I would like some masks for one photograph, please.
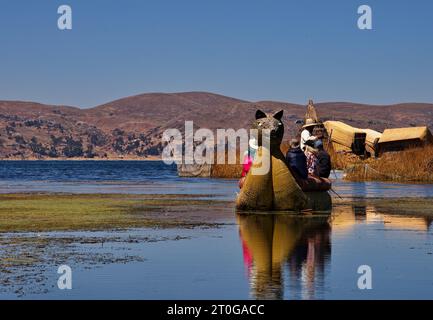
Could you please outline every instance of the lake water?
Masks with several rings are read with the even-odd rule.
[[[37,251],[41,258],[5,274],[0,269],[0,277],[9,277],[0,288],[0,298],[53,299],[257,299],[433,299],[433,232],[430,218],[384,212],[366,201],[366,205],[341,205],[334,208],[331,216],[298,216],[278,214],[237,216],[232,204],[237,191],[237,180],[226,179],[177,178],[176,169],[159,162],[113,161],[44,161],[24,162],[2,161],[0,165],[0,193],[35,192],[100,193],[161,194],[192,194],[227,201],[227,209],[222,216],[223,225],[217,228],[165,229],[151,229],[147,228],[116,231],[1,234],[0,254],[24,254],[31,249]],[[334,179],[334,190],[344,198],[408,197],[433,197],[433,186],[371,182],[367,183],[352,183]],[[61,262],[70,265],[73,271],[73,290],[59,290],[57,286],[57,267]],[[372,290],[358,289],[358,268],[363,265],[370,266],[372,274]],[[27,244],[23,249],[16,244],[16,239],[25,239]]]

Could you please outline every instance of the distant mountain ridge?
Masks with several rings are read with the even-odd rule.
[[[185,120],[192,120],[196,128],[208,128],[214,130],[218,128],[249,128],[254,118],[255,111],[259,108],[266,112],[285,111],[283,120],[286,127],[286,139],[295,134],[297,130],[295,121],[304,117],[305,105],[271,101],[252,102],[206,92],[185,92],[181,93],[149,93],[123,98],[89,109],[66,106],[54,106],[31,102],[11,101],[0,101],[0,159],[47,159],[80,158],[113,159],[142,159],[158,157],[163,149],[162,134],[166,128],[177,128],[183,132]],[[421,103],[406,103],[390,105],[370,105],[347,102],[316,103],[317,113],[322,120],[340,120],[357,127],[370,128],[381,131],[388,128],[426,125],[433,129],[433,104]]]

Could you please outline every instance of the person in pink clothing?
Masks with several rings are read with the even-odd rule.
[[[252,137],[249,141],[249,147],[247,151],[245,152],[243,160],[243,168],[241,178],[239,181],[239,188],[241,189],[245,180],[246,176],[250,169],[252,165],[255,155],[256,151],[258,148],[257,141],[253,138]]]
[[[248,154],[244,156],[243,165],[242,177],[245,177],[246,175],[249,171],[252,165],[253,159],[251,156],[251,155]]]

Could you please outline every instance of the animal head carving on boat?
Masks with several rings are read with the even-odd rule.
[[[284,134],[284,126],[282,120],[284,110],[282,110],[273,114],[267,114],[260,110],[257,110],[255,116],[255,121],[252,126],[252,129],[257,129],[258,131],[259,145],[262,145],[262,134],[263,130],[269,130],[270,134],[270,142],[271,146],[279,147],[283,138]]]

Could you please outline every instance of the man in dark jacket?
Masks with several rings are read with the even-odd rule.
[[[320,177],[327,178],[329,177],[331,169],[331,162],[330,155],[324,150],[322,140],[318,140],[314,142],[314,147],[317,151],[316,157],[317,157],[315,169],[316,173],[316,175]]]
[[[304,153],[300,147],[300,143],[298,139],[292,139],[290,144],[290,148],[286,155],[286,160],[287,164],[299,177],[303,179],[307,179],[308,175],[307,165],[307,161],[306,157]]]

